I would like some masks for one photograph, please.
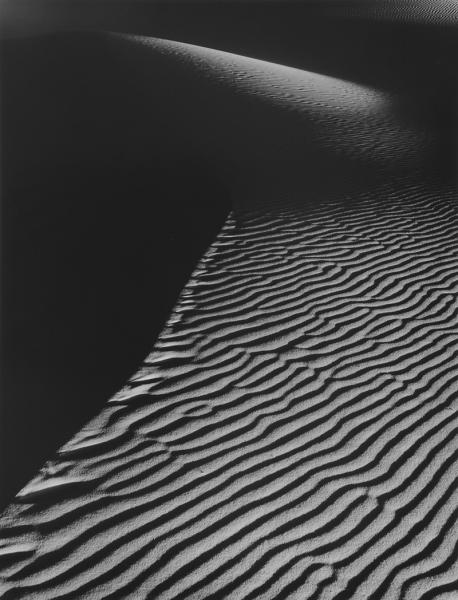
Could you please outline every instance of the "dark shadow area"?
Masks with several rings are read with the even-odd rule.
[[[110,74],[107,59],[103,67],[87,49],[88,63],[79,54],[71,67],[71,48],[66,56],[52,56],[52,44],[41,54],[33,44],[28,49],[6,48],[3,55],[3,113],[2,301],[1,506],[5,505],[53,452],[98,411],[111,394],[119,388],[150,351],[195,264],[216,235],[229,210],[229,193],[215,167],[179,152],[174,162],[159,143],[143,163],[127,159],[130,129],[117,114],[131,114],[121,90],[116,94],[117,67]],[[158,117],[156,135],[165,139],[170,123],[165,123],[160,132]],[[143,116],[138,109],[132,120],[142,122]]]
[[[2,349],[3,353],[2,408],[2,505],[18,490],[49,455],[88,419],[124,382],[150,350],[196,262],[214,237],[226,214],[228,204],[220,184],[184,165],[177,165],[173,170],[159,168],[138,172],[128,167],[114,170],[102,169],[62,168],[4,194],[3,221],[3,244]]]

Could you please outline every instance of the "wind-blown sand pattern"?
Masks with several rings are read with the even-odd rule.
[[[364,0],[358,0],[350,4],[343,2],[341,6],[331,3],[328,10],[332,15],[338,13],[355,18],[369,17],[373,19],[381,19],[405,21],[409,21],[429,24],[433,23],[440,24],[440,23],[448,25],[457,23],[458,17],[458,8],[455,0],[439,0],[433,3],[426,0],[419,0],[415,1],[409,0],[381,0],[373,2],[364,2]]]
[[[457,588],[456,400],[457,396],[458,311],[456,190],[440,180],[421,178],[415,169],[430,157],[436,133],[403,119],[395,99],[384,93],[332,78],[182,44],[132,37],[121,41],[187,64],[193,74],[242,97],[288,114],[298,138],[290,142],[296,157],[299,149],[334,154],[345,165],[364,164],[382,169],[369,182],[344,182],[309,193],[305,165],[278,163],[278,172],[243,172],[234,194],[234,207],[218,237],[202,257],[155,346],[140,369],[95,419],[76,434],[20,493],[4,515],[0,560],[3,566],[2,597],[9,599],[131,598],[172,599],[404,599],[453,598]],[[267,152],[267,167],[273,166],[276,148]]]

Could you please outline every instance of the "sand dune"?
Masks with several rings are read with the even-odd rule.
[[[191,275],[151,353],[123,388],[110,399],[101,413],[78,432],[19,494],[2,517],[2,597],[9,599],[132,598],[176,599],[219,598],[407,599],[452,598],[457,586],[456,400],[458,375],[456,190],[435,160],[444,139],[434,120],[408,110],[416,96],[396,95],[336,78],[190,45],[135,36],[103,35],[94,42],[129,75],[133,98],[132,111],[117,131],[129,161],[149,161],[158,148],[171,155],[178,143],[205,162],[214,154],[231,168],[233,211]],[[113,139],[101,136],[95,152],[110,151]],[[169,92],[156,84],[167,72]],[[162,119],[170,123],[151,138]]]

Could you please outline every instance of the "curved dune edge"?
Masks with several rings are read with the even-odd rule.
[[[456,586],[456,446],[457,268],[458,255],[455,191],[443,185],[398,178],[351,192],[330,190],[309,194],[306,176],[293,170],[286,179],[284,171],[262,179],[257,172],[241,177],[233,213],[189,280],[158,342],[142,366],[99,415],[70,440],[17,497],[3,517],[0,551],[3,597],[12,599],[117,598],[317,598],[450,598]],[[348,149],[365,147],[370,130],[358,131],[358,117],[364,109],[374,116],[373,140],[382,130],[387,136],[370,157],[383,163],[398,147],[413,148],[411,134],[401,140],[384,97],[349,84],[335,104],[335,81],[200,49],[189,55],[183,45],[143,40],[139,42],[196,64],[204,76],[261,98],[300,119],[311,111],[324,120],[319,132],[340,138],[345,127],[354,134]],[[275,81],[280,87],[270,97],[269,90]],[[329,127],[329,110],[337,116]]]
[[[257,164],[296,165],[296,172],[322,170],[331,164],[338,168],[371,169],[386,175],[424,170],[434,158],[437,147],[443,144],[443,128],[429,111],[434,109],[413,91],[411,95],[384,91],[334,77],[185,43],[117,33],[70,33],[13,42],[21,52],[14,58],[19,66],[24,60],[28,68],[36,59],[37,71],[49,80],[40,87],[40,78],[32,89],[43,105],[45,114],[40,122],[30,122],[35,138],[21,149],[22,163],[36,167],[37,156],[53,165],[63,162],[115,161],[146,165],[166,156],[171,161],[178,155],[215,164],[232,165],[240,172]],[[63,82],[57,96],[57,109],[49,112],[49,105],[56,105],[56,91],[52,81]],[[67,64],[67,72],[62,76],[62,64]],[[80,106],[91,115],[87,120]],[[88,84],[82,86],[89,71]],[[49,137],[48,129],[56,132]]]
[[[168,66],[178,66],[192,78],[191,88],[197,88],[204,92],[201,100],[205,101],[208,88],[222,92],[215,105],[205,107],[204,117],[219,129],[227,115],[226,102],[230,101],[229,117],[237,109],[237,119],[232,120],[230,130],[223,126],[219,136],[220,152],[232,160],[245,161],[257,152],[265,159],[281,161],[299,156],[302,170],[304,156],[317,163],[324,153],[342,162],[395,170],[406,165],[411,168],[431,157],[431,147],[437,140],[435,130],[415,121],[407,111],[405,98],[349,81],[300,69],[190,44],[135,35],[109,34],[120,49],[125,45],[147,55],[158,57]],[[259,138],[261,124],[266,130],[261,144]],[[262,112],[260,118],[252,108]]]

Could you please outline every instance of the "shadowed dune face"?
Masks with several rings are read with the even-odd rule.
[[[99,413],[51,458],[2,515],[0,594],[10,599],[117,598],[193,599],[206,598],[418,599],[453,592],[456,489],[454,478],[456,411],[457,304],[456,189],[441,156],[450,154],[453,134],[444,134],[434,95],[418,98],[419,86],[376,86],[177,42],[115,34],[70,34],[6,43],[6,233],[5,254],[6,308],[10,315],[5,338],[9,355],[6,415],[23,437],[47,436],[33,460],[23,455],[24,468],[32,469],[80,423]],[[13,440],[14,427],[7,440],[17,453],[24,452],[23,439]]]
[[[121,166],[111,168],[90,169],[80,164],[73,167],[56,166],[56,172],[39,175],[6,193],[3,209],[3,294],[2,453],[2,501],[6,503],[46,458],[95,412],[138,366],[162,327],[181,289],[201,254],[211,242],[229,207],[229,197],[223,185],[205,173],[190,169],[190,165],[177,163],[173,169],[155,167],[149,171]]]
[[[211,161],[198,163],[191,150],[176,151],[182,142],[176,136],[173,141],[174,161],[161,142],[177,124],[172,112],[164,123],[165,105],[148,130],[152,147],[143,163],[130,156],[129,119],[137,125],[147,121],[148,110],[155,110],[154,103],[133,117],[115,59],[103,59],[82,40],[73,44],[45,41],[24,43],[3,52],[3,136],[4,160],[3,199],[2,340],[3,344],[1,454],[2,503],[6,503],[49,455],[95,412],[138,366],[161,329],[195,263],[214,238],[231,205],[226,180]]]

